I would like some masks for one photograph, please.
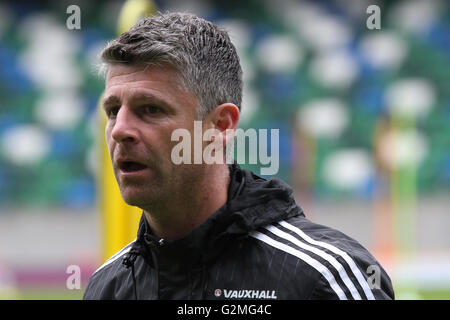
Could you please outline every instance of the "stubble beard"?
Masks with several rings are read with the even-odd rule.
[[[152,177],[150,181],[138,182],[128,182],[120,181],[119,177],[116,173],[116,177],[122,197],[128,205],[139,207],[143,210],[152,214],[158,214],[158,212],[164,212],[177,207],[190,207],[195,201],[195,195],[199,186],[199,182],[202,178],[201,170],[199,165],[190,164],[188,165],[173,165],[164,169],[152,167]]]
[[[121,195],[123,199],[127,204],[131,206],[135,206],[145,210],[149,207],[158,203],[162,202],[164,186],[162,177],[156,170],[152,168],[152,175],[151,179],[142,181],[143,180],[137,181],[129,180],[121,181],[119,174],[115,172],[116,180],[118,184]]]

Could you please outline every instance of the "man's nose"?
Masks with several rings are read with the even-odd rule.
[[[133,113],[126,107],[121,107],[118,112],[111,132],[111,137],[117,142],[122,142],[120,143],[126,142],[133,143],[138,141],[138,137],[137,126]]]

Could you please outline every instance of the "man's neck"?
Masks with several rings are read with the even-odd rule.
[[[220,166],[214,172],[198,189],[193,192],[188,192],[193,190],[188,190],[177,199],[172,199],[167,205],[144,209],[145,216],[152,231],[156,237],[167,240],[175,240],[184,237],[205,221],[222,206],[226,203],[228,195],[228,186],[230,182],[230,176],[228,166]]]

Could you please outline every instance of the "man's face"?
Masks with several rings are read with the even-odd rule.
[[[171,149],[179,142],[171,141],[172,132],[178,128],[187,128],[193,136],[194,123],[196,112],[197,101],[195,97],[181,88],[178,81],[179,75],[173,68],[166,66],[124,65],[112,65],[109,70],[106,81],[105,97],[103,106],[108,118],[106,128],[106,139],[116,179],[119,185],[122,197],[129,204],[143,208],[166,203],[178,193],[190,187],[198,175],[198,169],[193,165],[175,165],[171,160]]]

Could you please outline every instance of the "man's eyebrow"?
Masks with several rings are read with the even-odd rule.
[[[174,109],[172,108],[170,103],[158,97],[153,94],[145,92],[137,92],[128,98],[132,104],[150,104],[162,107],[169,113],[173,113]],[[110,95],[112,96],[105,97],[102,102],[102,108],[106,111],[108,107],[113,106],[121,106],[122,104],[121,100],[115,95]]]
[[[136,93],[130,97],[130,100],[135,101],[150,101],[163,105],[170,105],[165,101],[152,94],[146,93]],[[102,106],[105,107],[105,106],[117,104],[121,104],[121,102],[119,98],[115,96],[107,96],[109,97],[104,98],[102,102]]]
[[[175,111],[174,110],[170,103],[164,99],[161,98],[153,94],[145,92],[137,92],[131,96],[130,99],[133,103],[140,104],[148,104],[155,105],[159,107],[163,107],[168,113],[172,113]]]
[[[131,98],[131,100],[136,101],[150,101],[154,103],[163,105],[168,106],[169,104],[165,101],[152,94],[142,92],[134,94]]]
[[[118,104],[120,104],[121,103],[119,98],[115,96],[109,96],[105,98],[104,98],[102,102],[102,107],[104,108],[109,105]]]

